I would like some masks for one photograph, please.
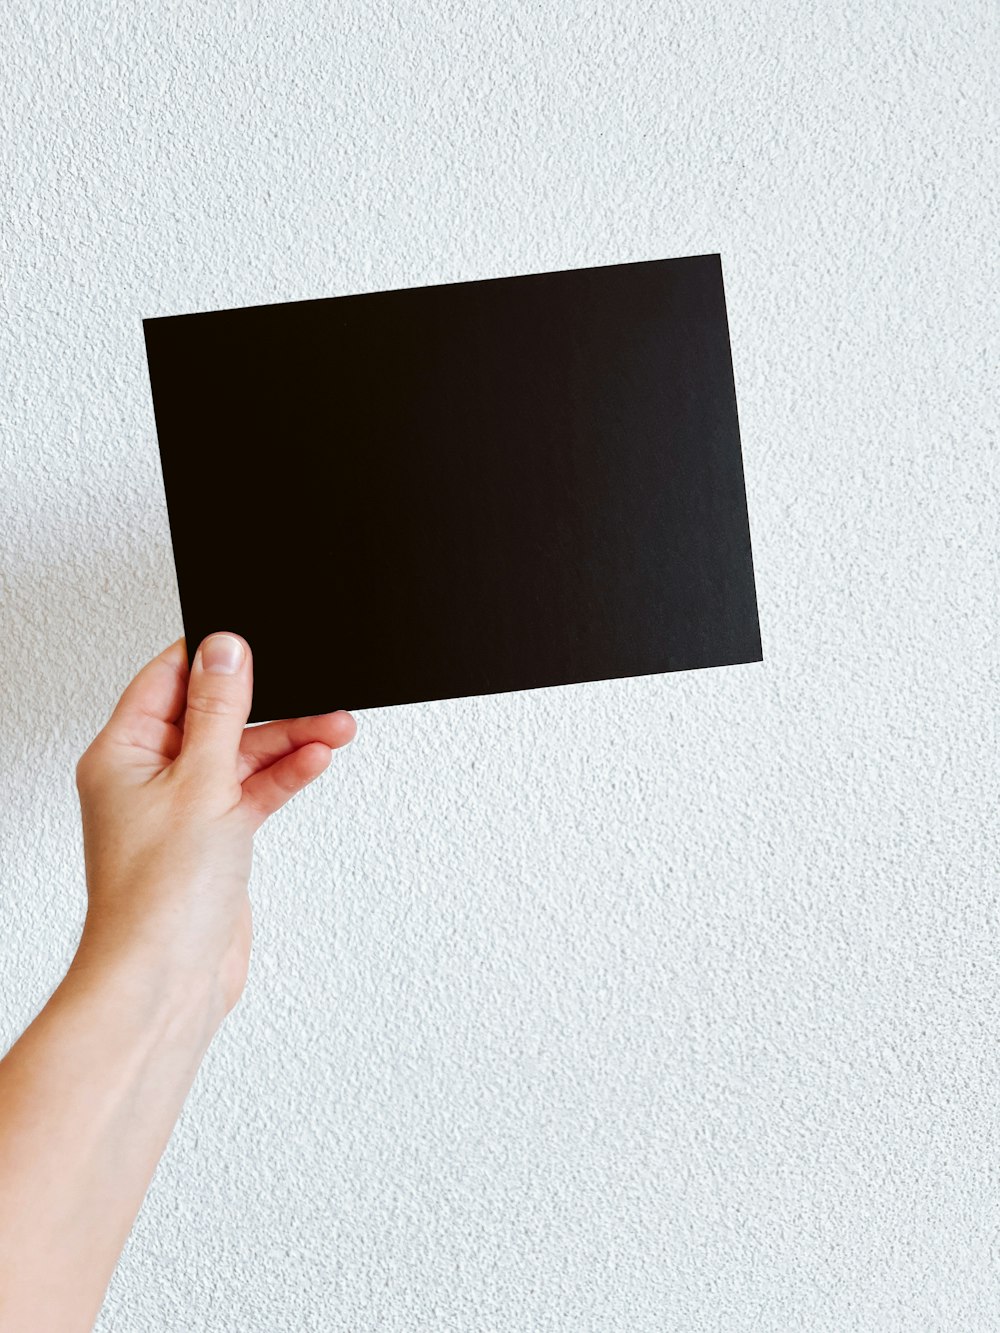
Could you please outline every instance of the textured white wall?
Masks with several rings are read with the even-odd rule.
[[[761,665],[361,712],[357,741],[259,834],[252,885],[257,931],[249,990],[211,1049],[109,1291],[101,1331],[192,1330],[793,1330],[973,1333],[1000,1327],[1000,952],[997,811],[997,114],[988,97],[1000,47],[995,4],[494,4],[157,4],[19,3],[3,18],[3,387],[0,982],[5,1043],[31,1018],[71,957],[85,902],[74,763],[138,668],[182,632],[142,344],[142,316],[716,251],[723,254],[766,661]],[[246,540],[267,541],[266,494]]]

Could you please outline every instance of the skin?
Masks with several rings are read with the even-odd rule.
[[[189,668],[183,637],[147,664],[129,684],[107,723],[79,760],[75,774],[82,815],[88,901],[85,923],[73,963],[42,1010],[0,1063],[0,1329],[7,1333],[71,1333],[92,1328],[113,1270],[206,1050],[245,988],[253,924],[248,889],[254,833],[267,818],[324,771],[334,750],[354,739],[355,719],[343,711],[246,727],[252,700],[252,653],[245,638],[224,633],[205,639]],[[235,639],[241,659],[229,674],[215,668],[209,647]]]

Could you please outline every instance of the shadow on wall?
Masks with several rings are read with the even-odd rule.
[[[28,554],[8,561],[0,579],[0,601],[4,608],[0,658],[0,707],[4,721],[0,734],[0,747],[7,775],[36,778],[41,770],[51,771],[47,758],[72,764],[106,722],[125,687],[143,665],[183,633],[172,551],[169,543],[107,547],[86,530],[72,540],[60,536],[66,554],[48,559]]]

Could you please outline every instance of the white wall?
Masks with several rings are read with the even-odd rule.
[[[1000,943],[997,913],[997,167],[998,9],[992,4],[495,4],[157,4],[21,3],[7,12],[3,86],[2,534],[0,1035],[9,1042],[41,1004],[72,954],[85,898],[74,763],[140,666],[182,633],[139,320],[145,316],[716,251],[723,254],[766,661],[759,665],[361,712],[357,741],[259,834],[252,884],[257,930],[249,991],[212,1046],[109,1292],[101,1333],[171,1330],[671,1330],[994,1331],[1000,1320]],[[247,540],[267,540],[266,494]]]

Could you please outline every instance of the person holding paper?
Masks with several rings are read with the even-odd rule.
[[[189,669],[183,636],[141,669],[76,767],[76,782],[82,812],[88,903],[81,939],[68,972],[32,1023],[0,1062],[0,1328],[6,1333],[65,1333],[92,1328],[113,1270],[206,1049],[245,988],[251,945],[251,913],[248,891],[254,833],[268,817],[324,771],[333,751],[354,739],[357,724],[346,711],[246,727],[253,699],[251,646],[239,635],[222,632],[204,638]]]

